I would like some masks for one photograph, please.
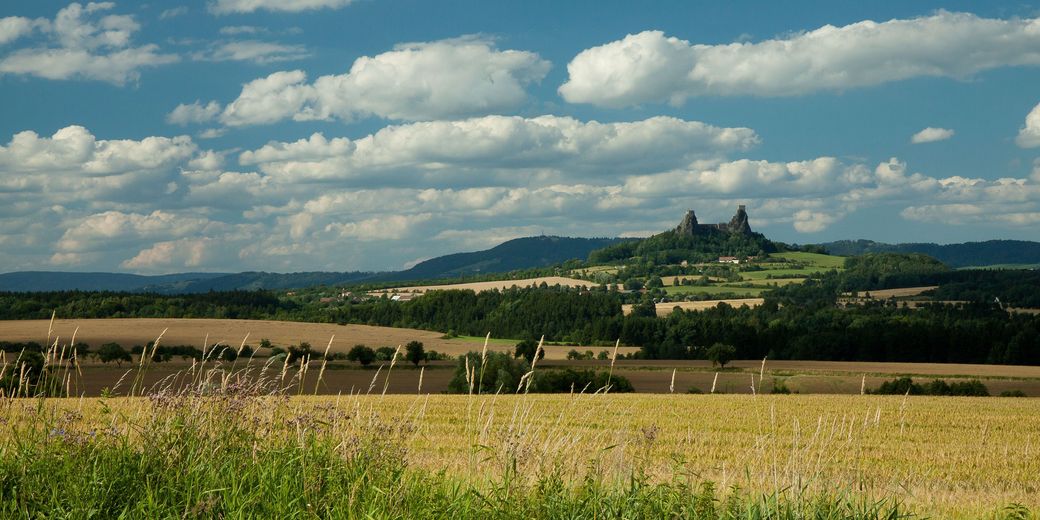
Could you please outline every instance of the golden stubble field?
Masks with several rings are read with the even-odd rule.
[[[755,307],[762,305],[764,302],[764,298],[741,298],[737,299],[726,299],[694,301],[679,301],[675,302],[659,303],[655,305],[655,311],[658,316],[666,316],[670,314],[677,308],[688,311],[696,311],[714,308],[723,303],[738,308],[742,306]],[[633,306],[630,303],[622,306],[624,314],[630,314]]]
[[[52,336],[64,345],[78,327],[76,339],[95,347],[112,340],[128,348],[153,340],[166,329],[162,344],[201,346],[208,339],[210,345],[221,343],[237,347],[248,334],[248,343],[255,346],[263,337],[282,347],[307,341],[320,353],[334,336],[330,352],[345,352],[358,343],[372,347],[401,345],[413,340],[423,341],[425,348],[454,356],[482,349],[483,338],[444,339],[439,332],[354,325],[268,321],[200,319],[88,319],[54,321]],[[949,381],[980,378],[994,396],[1003,391],[1020,390],[1031,396],[1040,396],[1040,367],[1027,366],[767,360],[762,381],[756,383],[757,392],[770,392],[774,383],[782,383],[795,393],[858,394],[864,384],[869,390],[892,378],[908,374],[923,383],[938,377]],[[692,389],[707,393],[715,383],[719,393],[751,393],[751,381],[758,379],[762,360],[736,360],[720,372],[707,360],[617,360],[614,372],[629,379],[638,393],[684,393]],[[121,395],[127,387],[115,385],[135,364],[104,364],[84,358],[82,376],[76,382],[76,394],[98,395],[105,389]],[[331,362],[319,390],[328,394],[356,392],[371,385],[380,361],[365,370],[348,361]],[[607,360],[566,361],[568,350],[610,352],[610,347],[576,347],[547,345],[544,367],[564,367],[606,370],[611,363]],[[0,340],[46,342],[49,320],[0,321]],[[454,373],[454,361],[429,362],[424,368],[424,389],[433,393],[445,392]],[[414,393],[418,388],[420,371],[401,359],[389,384],[389,393]],[[188,369],[191,363],[175,358],[168,363],[152,364],[144,377],[149,386]],[[511,352],[516,341],[491,338],[489,350]],[[313,386],[320,361],[312,361],[308,387]],[[620,347],[619,355],[640,350],[636,347]]]
[[[325,430],[349,440],[374,433],[380,424],[408,424],[408,438],[400,440],[409,464],[481,483],[515,467],[517,476],[533,476],[553,469],[562,471],[566,481],[578,486],[591,467],[622,484],[634,472],[644,472],[657,482],[680,478],[715,481],[720,488],[735,486],[758,492],[855,490],[873,498],[896,498],[916,512],[936,518],[982,518],[1012,503],[1040,508],[1040,416],[1032,399],[900,397],[896,396],[606,395],[395,396],[262,397],[242,414],[285,414],[294,420],[271,416],[271,423],[299,425],[320,417],[335,417]],[[108,427],[132,431],[134,424],[154,412],[148,399],[49,399],[46,405],[77,412],[82,427],[100,419]],[[13,423],[21,413],[31,414],[40,403],[33,400],[7,400],[5,412]]]
[[[201,348],[203,343],[239,346],[248,334],[247,343],[255,347],[262,338],[269,339],[274,345],[286,347],[308,341],[315,350],[323,351],[332,338],[331,352],[346,352],[356,344],[363,344],[373,348],[384,346],[396,347],[414,340],[423,342],[426,349],[455,356],[483,348],[483,338],[459,338],[445,339],[443,333],[413,329],[319,323],[255,320],[149,318],[128,318],[124,319],[56,319],[53,324],[53,335],[58,337],[60,342],[68,342],[75,332],[77,342],[83,342],[95,347],[106,342],[116,342],[127,348],[137,345],[143,345],[163,334],[162,345],[191,345]],[[12,320],[0,322],[0,340],[16,342],[34,341],[45,344],[50,320]],[[547,359],[565,359],[569,349],[600,351],[605,347],[577,347],[545,346]],[[516,341],[492,338],[488,349],[511,352]],[[637,351],[637,347],[621,347],[619,354]]]

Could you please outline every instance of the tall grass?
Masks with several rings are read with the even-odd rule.
[[[430,416],[429,396],[385,397],[397,353],[386,371],[377,370],[367,394],[317,398],[304,396],[309,358],[293,369],[287,362],[222,362],[217,348],[210,348],[199,363],[148,388],[142,383],[150,362],[142,360],[123,378],[130,382],[130,398],[70,399],[76,360],[61,353],[56,339],[44,362],[62,386],[45,379],[0,398],[0,518],[688,518],[692,519],[903,518],[914,516],[898,500],[865,492],[843,481],[831,485],[820,481],[831,450],[862,449],[859,435],[879,426],[880,408],[872,421],[819,422],[814,432],[787,448],[789,461],[777,461],[776,413],[746,419],[760,423],[755,454],[762,468],[772,468],[772,480],[749,490],[688,471],[680,457],[706,457],[696,452],[674,454],[670,470],[662,470],[657,454],[663,441],[656,423],[633,431],[601,426],[618,420],[613,398],[602,392],[568,395],[565,406],[545,407],[546,399],[521,393],[456,396],[449,421],[462,422],[455,437],[431,439],[429,424],[442,418]],[[430,462],[431,441],[464,445],[469,456],[450,467]],[[486,357],[466,371],[471,382],[482,378]],[[906,421],[905,401],[900,407],[900,433]],[[381,394],[376,388],[381,371],[385,374]],[[322,362],[315,390],[325,372]]]
[[[251,393],[248,386],[230,386],[215,396],[190,393],[149,395],[148,400],[114,400],[124,412],[104,401],[93,422],[73,407],[51,407],[40,401],[6,401],[6,411],[19,413],[0,450],[0,517],[54,518],[650,518],[902,518],[908,516],[897,502],[874,502],[843,493],[806,496],[796,493],[760,495],[733,489],[719,490],[711,483],[679,475],[666,482],[654,482],[638,470],[619,486],[591,467],[583,480],[571,481],[559,465],[527,465],[513,458],[512,469],[480,485],[409,465],[409,447],[423,413],[418,405],[411,421],[384,421],[362,409],[331,405],[303,408],[294,399]],[[513,456],[529,453],[519,448]]]

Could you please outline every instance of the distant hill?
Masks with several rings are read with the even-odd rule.
[[[575,238],[552,236],[538,236],[513,239],[487,250],[472,252],[451,254],[424,261],[407,270],[375,277],[384,280],[417,280],[451,278],[466,275],[496,273],[555,265],[573,259],[586,259],[592,251],[617,243],[622,239],[612,238]]]
[[[641,263],[650,262],[655,265],[676,264],[686,261],[691,262],[713,261],[722,256],[747,257],[776,252],[777,246],[760,233],[752,231],[748,223],[748,215],[744,205],[740,205],[730,223],[708,224],[699,223],[693,210],[689,210],[676,228],[641,239],[624,240],[590,253],[589,260],[593,263]]]
[[[367,281],[402,281],[456,278],[465,275],[497,273],[555,265],[573,259],[586,259],[591,251],[616,243],[621,239],[603,238],[575,238],[548,236],[539,236],[510,240],[488,250],[447,255],[422,262],[408,270],[395,272],[310,272],[288,273],[251,272],[235,273],[188,273],[152,276],[116,273],[32,272],[17,272],[0,274],[0,291],[24,292],[77,290],[92,291],[153,292],[163,294],[179,294],[215,291],[266,289],[280,290],[313,286],[345,284]]]
[[[227,273],[186,273],[152,276],[118,273],[94,272],[90,273],[25,271],[0,274],[0,291],[24,292],[29,291],[63,291],[67,290],[140,292],[148,287],[184,284],[227,276]]]
[[[935,258],[952,267],[986,266],[1012,264],[1040,264],[1040,243],[1028,241],[1010,240],[995,240],[942,245],[933,243],[915,243],[889,244],[865,240],[846,240],[821,244],[829,253],[842,256],[850,256],[878,252],[921,253]]]

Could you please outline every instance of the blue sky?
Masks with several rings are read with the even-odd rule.
[[[185,271],[395,270],[440,254],[485,248],[510,238],[542,233],[575,236],[640,236],[672,227],[689,207],[704,221],[727,221],[737,204],[747,204],[753,227],[780,241],[806,243],[858,237],[890,242],[956,242],[997,238],[1040,239],[1040,7],[1019,2],[528,2],[447,2],[367,0],[212,0],[202,2],[6,3],[0,17],[0,272],[31,269],[157,273]]]

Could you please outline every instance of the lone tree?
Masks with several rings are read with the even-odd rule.
[[[514,358],[524,358],[529,364],[534,361],[536,353],[537,352],[539,360],[544,358],[545,353],[544,350],[539,351],[538,346],[538,342],[532,339],[527,339],[520,342],[515,346],[514,353]]]
[[[713,365],[717,365],[724,368],[726,364],[730,362],[736,354],[736,348],[731,345],[720,343],[714,343],[707,351],[707,358],[712,361]]]
[[[123,361],[132,362],[132,358],[131,353],[117,343],[107,343],[100,346],[97,351],[96,355],[99,361],[106,363],[113,361],[115,361],[119,367]]]
[[[301,342],[299,346],[290,346],[288,352],[288,362],[290,365],[295,363],[296,360],[308,360],[313,355],[312,346],[306,342]]]
[[[426,357],[423,343],[418,341],[411,341],[406,346],[406,358],[416,366],[418,366],[420,362],[424,361]]]
[[[351,361],[356,361],[363,366],[366,366],[372,363],[376,357],[376,353],[372,348],[359,344],[353,347],[347,354],[347,359]]]

